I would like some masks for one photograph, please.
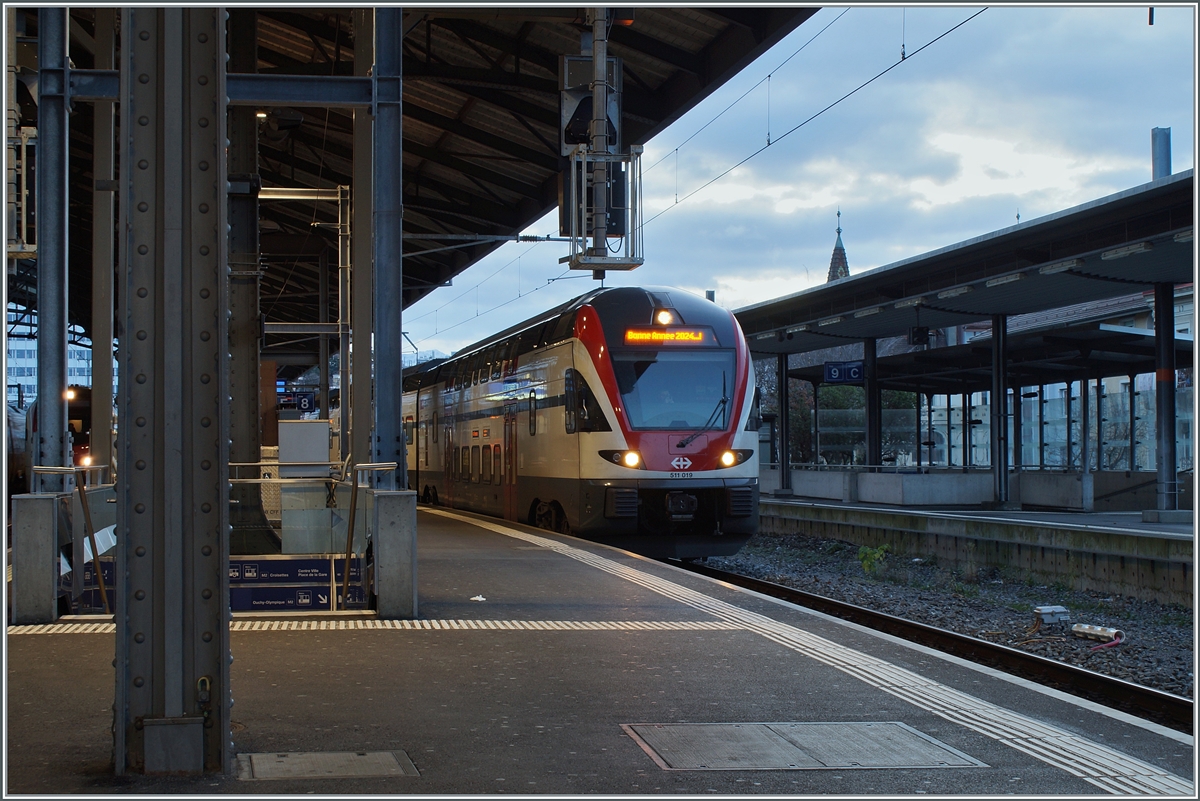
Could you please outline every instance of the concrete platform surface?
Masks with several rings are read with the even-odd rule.
[[[231,627],[234,738],[242,774],[180,778],[113,775],[110,763],[114,641],[111,622],[8,629],[6,794],[463,794],[1069,795],[1131,793],[1193,797],[1193,738],[867,630],[613,549],[511,523],[438,510],[419,513],[419,621],[238,617]]]

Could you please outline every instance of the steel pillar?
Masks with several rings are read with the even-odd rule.
[[[1038,465],[1039,469],[1044,469],[1045,465],[1045,388],[1044,384],[1039,384],[1038,389],[1038,413],[1037,417],[1038,421]]]
[[[813,442],[814,446],[813,459],[814,465],[819,464],[820,456],[819,395],[819,388],[822,382],[813,382]]]
[[[379,7],[375,13],[375,55],[374,80],[377,87],[373,142],[374,201],[373,206],[374,342],[375,382],[373,462],[397,462],[396,488],[408,489],[401,412],[402,374],[403,239],[402,234],[403,200],[402,79],[403,10],[395,7]]]
[[[963,462],[963,471],[967,472],[968,468],[973,465],[973,430],[971,418],[971,412],[970,393],[965,391],[962,395],[962,406]]]
[[[1074,467],[1073,446],[1073,424],[1072,407],[1073,381],[1066,381],[1065,411],[1066,427],[1065,431],[1066,449],[1066,460],[1065,469],[1070,470]]]
[[[593,117],[591,123],[591,149],[594,154],[608,154],[607,107],[608,100],[607,55],[607,8],[599,7],[592,10],[593,47],[592,54],[594,69],[591,87],[593,102]],[[607,176],[608,164],[600,159],[593,163],[592,174],[593,206],[592,224],[593,240],[592,255],[596,257],[607,257],[607,219],[608,209]]]
[[[1157,506],[1159,510],[1178,510],[1177,452],[1176,435],[1176,383],[1174,330],[1174,285],[1169,283],[1159,283],[1154,286],[1155,351]]]
[[[1014,472],[1020,473],[1023,466],[1023,386],[1014,387],[1011,393],[1012,414],[1011,443],[1012,467]]]
[[[67,385],[68,207],[68,38],[68,8],[39,8],[38,58],[39,62],[38,142],[36,178],[38,348],[36,465],[44,466],[71,466],[72,458],[68,433],[66,389]],[[61,475],[43,474],[33,478],[34,491],[57,492],[71,489]]]
[[[261,461],[260,377],[261,329],[259,297],[260,288],[259,205],[256,192],[258,168],[258,123],[255,108],[247,106],[229,106],[228,110],[229,158],[228,170],[247,191],[229,196],[229,326],[230,462],[252,463]],[[257,14],[253,8],[232,8],[228,28],[229,72],[255,73],[257,69]],[[265,525],[258,484],[237,484],[230,492],[235,524]]]
[[[113,167],[114,163],[114,103],[108,100],[98,100],[94,102],[93,154],[92,307],[92,387],[90,451],[93,465],[112,465],[112,454],[114,273]],[[95,70],[114,70],[115,8],[96,8],[95,40]]]
[[[1104,387],[1102,378],[1098,378],[1096,386],[1096,403],[1095,418],[1097,423],[1096,444],[1096,471],[1103,471],[1105,467],[1104,447],[1105,443],[1103,426],[1104,420]]]
[[[863,339],[865,410],[866,445],[865,460],[869,470],[877,470],[882,463],[882,425],[881,392],[878,380],[876,339],[872,338]]]
[[[782,353],[777,355],[777,388],[778,410],[779,444],[779,465],[780,475],[779,488],[774,494],[781,496],[792,496],[792,487],[790,467],[790,422],[788,390],[788,355]]]
[[[1006,372],[1007,350],[1007,315],[992,315],[992,330],[991,353],[992,358],[991,381],[991,434],[990,438],[991,452],[991,463],[994,481],[994,498],[997,503],[1007,503],[1009,498],[1008,474],[1007,387]]]
[[[1091,472],[1090,446],[1091,442],[1090,431],[1090,400],[1089,385],[1090,381],[1086,376],[1080,379],[1080,394],[1081,408],[1080,412],[1081,430],[1080,440],[1081,446],[1081,472],[1086,474]]]
[[[952,393],[946,392],[946,407],[947,411],[946,422],[946,440],[947,446],[946,450],[947,458],[947,468],[953,467],[952,452]]]
[[[353,155],[352,235],[350,259],[353,265],[353,299],[351,305],[354,352],[351,362],[348,336],[342,331],[340,354],[342,360],[340,402],[342,413],[342,458],[351,453],[355,462],[364,463],[370,460],[372,405],[371,333],[373,329],[372,210],[373,181],[372,156],[373,123],[369,109],[355,108],[353,114]],[[354,73],[359,76],[369,76],[374,60],[374,10],[354,10],[355,36]]]
[[[121,324],[119,406],[121,426],[117,517],[114,763],[116,772],[226,772],[231,768],[229,667],[228,522],[229,400],[227,237],[225,70],[225,11],[215,8],[138,8],[122,9],[120,188],[121,225],[119,307]]]
[[[1129,375],[1128,391],[1129,417],[1128,423],[1129,429],[1129,466],[1128,468],[1131,472],[1137,469],[1136,457],[1136,446],[1137,442],[1136,433],[1136,423],[1137,419],[1136,408],[1136,400],[1135,375]]]
[[[322,333],[319,337],[319,406],[322,418],[331,419],[330,402],[330,366],[329,335]],[[318,257],[319,285],[319,323],[329,323],[329,263],[327,250],[322,250]]]

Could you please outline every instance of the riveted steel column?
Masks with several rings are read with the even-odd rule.
[[[343,460],[349,451],[357,464],[369,461],[371,452],[372,396],[371,341],[373,305],[372,232],[373,169],[372,164],[372,118],[369,109],[355,108],[353,113],[352,234],[350,257],[353,268],[353,285],[351,306],[354,352],[351,363],[346,332],[342,332],[343,345],[340,351],[343,366],[340,393],[343,425],[342,448]],[[368,76],[374,62],[374,10],[368,8],[354,11],[355,35],[354,75]],[[352,363],[353,375],[348,370]]]
[[[331,418],[330,405],[329,335],[322,332],[319,336],[319,406],[322,418],[327,419]],[[318,259],[319,281],[319,323],[329,323],[329,263],[327,250],[321,250]]]
[[[72,464],[67,428],[67,279],[68,150],[69,140],[66,91],[68,86],[67,43],[68,9],[60,8],[40,8],[38,44],[39,71],[38,140],[36,178],[38,347],[36,464],[44,466],[68,466]],[[34,478],[34,491],[53,492],[67,490],[62,475],[41,475]]]
[[[1012,412],[1012,441],[1011,450],[1013,471],[1019,473],[1023,465],[1023,387],[1018,386],[1013,389],[1011,394]]]
[[[1006,503],[1009,498],[1008,473],[1008,432],[1006,363],[1007,359],[1007,317],[1002,315],[992,315],[991,370],[990,426],[991,463],[994,481],[994,498],[997,503]]]
[[[374,346],[375,380],[374,427],[375,446],[371,459],[376,462],[398,462],[396,487],[407,490],[401,405],[402,383],[402,321],[403,285],[402,82],[403,11],[395,7],[380,7],[375,14],[375,63],[376,105],[373,142],[374,180],[373,232],[374,254]]]
[[[1174,285],[1169,283],[1159,283],[1154,285],[1155,297],[1155,347],[1157,505],[1160,510],[1178,510],[1177,452],[1176,435],[1176,383],[1174,330]]]
[[[777,355],[777,389],[778,411],[779,447],[779,487],[775,494],[781,496],[792,496],[792,483],[791,478],[789,392],[787,369],[788,369],[788,354],[782,353]]]
[[[873,337],[863,340],[864,366],[863,372],[865,397],[865,431],[866,446],[865,461],[870,470],[876,470],[882,463],[882,435],[881,390],[878,382],[876,341]]]
[[[228,594],[228,324],[225,72],[225,11],[213,8],[196,9],[131,7],[122,11],[120,198],[121,227],[119,301],[121,378],[118,397],[121,424],[116,597],[116,711],[114,723],[115,771],[224,772],[230,768]]]
[[[113,399],[114,235],[112,179],[114,159],[114,103],[109,100],[94,101],[93,150],[93,175],[94,179],[92,249],[92,386],[90,453],[93,465],[111,465],[112,448],[111,443]],[[95,69],[110,70],[114,68],[115,8],[97,8],[95,12]]]
[[[257,462],[261,460],[260,377],[260,293],[258,201],[255,189],[258,170],[258,122],[255,108],[250,106],[229,106],[227,113],[229,139],[228,170],[239,185],[237,193],[229,196],[229,321],[230,462]],[[234,8],[229,11],[228,42],[230,72],[253,73],[257,71],[257,14],[253,8]],[[257,485],[239,484],[230,489],[235,525],[266,525],[261,511],[261,496]],[[258,473],[241,475],[254,478]]]
[[[1128,378],[1128,421],[1129,457],[1128,468],[1131,472],[1137,469],[1136,454],[1137,437],[1136,432],[1136,422],[1138,418],[1136,411],[1136,389],[1135,385],[1136,375],[1130,374]]]

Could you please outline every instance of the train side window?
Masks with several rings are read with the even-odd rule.
[[[501,361],[497,359],[492,362],[492,368],[491,379],[494,381],[500,379],[502,374]]]
[[[470,447],[465,445],[461,447],[461,477],[463,481],[469,481],[470,477],[470,454],[469,456]]]
[[[431,424],[432,428],[432,438],[434,444],[438,443],[438,414],[435,409],[432,414]]]
[[[536,391],[531,390],[529,394],[529,432],[530,436],[535,436],[537,432],[536,409]]]
[[[404,426],[405,444],[411,446],[414,441],[414,419],[412,415],[405,416]]]
[[[567,434],[574,434],[577,430],[577,400],[575,376],[577,372],[572,368],[567,368],[564,373],[564,416],[565,430]]]
[[[576,372],[574,376],[574,382],[577,399],[576,403],[577,427],[578,431],[593,432],[604,432],[612,430],[602,409],[599,402],[582,375]]]
[[[471,451],[470,480],[479,484],[480,476],[480,446],[471,446]]]
[[[493,463],[492,474],[494,483],[498,484],[502,484],[502,454],[500,445],[495,445],[492,449]]]
[[[491,483],[491,446],[485,444],[482,448],[482,453],[480,467],[480,474],[479,479],[481,483]]]

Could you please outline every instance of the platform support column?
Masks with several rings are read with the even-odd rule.
[[[779,488],[774,493],[778,496],[789,496],[793,495],[790,465],[791,461],[790,452],[790,426],[788,380],[788,355],[780,352],[777,356],[777,386],[779,445]]]
[[[946,444],[947,468],[953,467],[953,463],[952,454],[953,450],[952,431],[952,405],[953,395],[947,391],[946,396]]]
[[[865,461],[870,471],[878,470],[882,462],[882,425],[881,392],[878,380],[877,363],[877,346],[875,338],[863,339],[864,367],[863,371],[865,399],[865,451]]]
[[[229,380],[228,376],[227,183],[225,84],[225,11],[215,8],[138,8],[122,9],[120,83],[121,133],[119,314],[121,322],[119,409],[121,427],[117,515],[114,761],[116,773],[226,773],[231,767],[229,670],[228,543]]]
[[[1136,411],[1136,388],[1135,383],[1136,375],[1130,374],[1128,378],[1128,423],[1129,457],[1128,468],[1131,472],[1137,469],[1136,454],[1136,446],[1137,442],[1136,427],[1137,416]]]
[[[352,266],[352,300],[349,304],[352,338],[342,330],[340,356],[342,361],[340,399],[342,414],[342,458],[351,453],[356,463],[368,463],[371,451],[372,395],[371,340],[373,307],[372,232],[373,179],[372,156],[373,121],[369,109],[355,108],[353,112],[352,216],[351,221],[350,262]],[[375,53],[374,9],[354,10],[355,46],[354,73],[357,77],[370,75]],[[353,342],[353,354],[348,345]]]
[[[1013,471],[1019,473],[1023,465],[1023,386],[1013,387],[1011,392],[1012,414],[1012,439],[1011,450]]]
[[[36,179],[38,342],[37,409],[38,425],[35,464],[43,466],[71,466],[72,458],[68,429],[66,389],[67,385],[68,207],[68,40],[68,8],[39,8],[38,58],[39,68],[38,138]],[[34,492],[60,492],[72,489],[62,475],[31,475]]]
[[[321,417],[325,419],[331,419],[330,402],[330,367],[329,334],[322,333],[319,337],[319,405]],[[319,311],[319,323],[329,323],[329,266],[328,251],[323,249],[318,256],[319,288],[318,298],[320,306]]]
[[[92,243],[93,286],[92,297],[92,388],[90,452],[93,465],[112,465],[112,457],[114,270],[113,169],[114,161],[114,103],[110,100],[94,101],[93,149],[93,220]],[[95,69],[114,70],[115,8],[97,8],[95,24]]]
[[[256,191],[258,168],[258,121],[255,107],[231,105],[228,109],[229,143],[229,173],[245,189],[229,197],[230,318],[229,322],[230,380],[230,461],[248,463],[261,461],[260,378],[261,337],[259,296],[260,286],[259,204]],[[253,8],[234,8],[230,10],[229,39],[229,71],[240,73],[257,72],[257,14]],[[267,525],[261,510],[261,496],[257,485],[238,484],[230,490],[235,524]],[[240,477],[258,478],[257,472]]]
[[[1091,473],[1091,463],[1090,452],[1091,448],[1090,423],[1090,381],[1086,376],[1080,379],[1080,394],[1081,408],[1080,412],[1081,432],[1080,438],[1081,452],[1081,473],[1086,474]]]
[[[992,341],[991,398],[990,409],[991,425],[990,440],[995,502],[999,504],[1007,503],[1009,499],[1008,470],[1007,379],[1006,372],[1007,350],[1007,315],[998,314],[991,317]]]
[[[1178,510],[1177,452],[1176,437],[1176,387],[1174,329],[1174,285],[1170,283],[1158,283],[1154,285],[1155,299],[1155,348],[1157,508],[1161,510]]]
[[[379,7],[375,13],[375,65],[373,77],[377,88],[373,138],[373,171],[374,181],[373,230],[375,400],[373,425],[375,446],[371,456],[372,462],[397,462],[396,488],[407,489],[407,475],[402,424],[402,359],[403,253],[402,220],[403,216],[402,89],[403,10],[395,7]]]
[[[1105,459],[1104,448],[1105,444],[1104,433],[1104,402],[1105,398],[1103,378],[1097,378],[1095,399],[1096,403],[1095,417],[1097,425],[1096,440],[1096,468],[1097,472],[1105,470]]]
[[[1039,384],[1037,397],[1038,407],[1037,419],[1038,421],[1038,463],[1039,469],[1045,469],[1045,384]]]
[[[971,415],[971,392],[962,392],[962,406],[963,467],[963,472],[967,472],[973,464],[973,429]]]
[[[814,465],[820,464],[820,435],[819,414],[820,410],[819,401],[819,390],[821,382],[812,382],[813,392],[813,440],[814,446],[813,461]]]

